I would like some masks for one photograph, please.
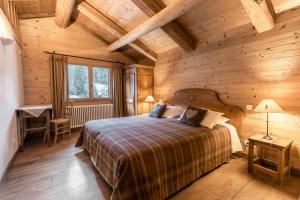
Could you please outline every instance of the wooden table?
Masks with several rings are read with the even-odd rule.
[[[24,150],[24,141],[26,136],[28,132],[33,131],[45,131],[47,138],[48,145],[50,145],[50,120],[52,116],[52,106],[50,105],[26,105],[16,109],[18,125],[19,129],[19,140],[20,146],[19,150],[22,151]],[[44,118],[46,119],[45,123],[41,126],[32,128],[27,126],[27,120],[32,118]]]
[[[278,182],[282,185],[283,183],[283,178],[286,174],[290,175],[291,155],[291,148],[293,141],[288,139],[279,138],[274,136],[272,140],[268,140],[263,138],[264,134],[258,134],[249,138],[249,145],[248,166],[248,170],[250,173],[254,170],[260,171],[260,172],[268,174],[276,178]],[[271,160],[263,157],[262,151],[264,147],[267,147],[277,151],[277,163]],[[258,149],[257,157],[254,156],[254,147],[255,145]],[[276,168],[271,168],[270,166],[274,166]]]

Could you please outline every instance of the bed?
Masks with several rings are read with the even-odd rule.
[[[175,119],[157,118],[153,118],[146,116],[135,116],[131,117],[118,118],[90,121],[86,123],[77,144],[82,146],[89,153],[96,168],[104,179],[112,188],[112,192],[111,199],[164,199],[172,195],[197,179],[202,175],[209,172],[217,167],[230,160],[233,146],[232,133],[229,126],[217,125],[213,129],[209,129],[202,127],[194,127],[183,124]],[[185,89],[176,92],[172,98],[167,102],[170,104],[181,104],[195,106],[199,106],[222,112],[231,119],[230,123],[239,129],[243,114],[241,110],[237,107],[224,104],[215,92],[205,89]]]

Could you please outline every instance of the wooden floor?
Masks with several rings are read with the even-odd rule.
[[[64,139],[54,146],[48,147],[44,144],[40,143],[41,138],[36,138],[29,140],[23,153],[19,153],[8,172],[6,179],[0,184],[0,199],[3,200],[61,200],[78,200],[76,199],[88,200],[109,199],[111,190],[94,168],[89,158],[88,154],[81,149],[72,147],[78,134],[73,134],[72,139]],[[228,163],[223,165],[207,175],[201,178],[183,190],[170,198],[173,199],[191,199],[204,200],[229,199],[242,200],[246,199],[265,200],[300,200],[300,179],[293,177],[286,180],[285,186],[279,186],[271,179],[267,176],[260,174],[251,175],[247,173],[247,162],[243,159],[233,159]]]

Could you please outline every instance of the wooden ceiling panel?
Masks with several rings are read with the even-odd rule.
[[[114,22],[124,29],[128,32],[149,18],[149,17],[142,12],[131,0],[121,0],[123,1],[117,0],[87,0],[88,3],[111,19]],[[138,39],[141,41],[147,46],[155,52],[159,53],[173,49],[178,47],[178,45],[164,33],[160,28]]]
[[[116,37],[119,38],[128,33],[127,32],[127,31],[114,22],[105,15],[86,2],[83,2],[78,5],[78,10],[87,17],[95,23],[96,23],[100,26],[101,26],[112,34]],[[142,53],[146,56],[153,60],[157,60],[157,54],[140,41],[136,40],[129,44],[129,45],[134,48],[138,51]]]
[[[19,14],[19,18],[22,19],[32,18],[39,17],[51,17],[55,15],[56,0],[21,0],[17,1],[18,0],[14,1],[14,3],[16,6]]]
[[[118,39],[118,38],[102,27],[97,24],[81,13],[79,12],[80,13],[75,13],[73,16],[76,21],[77,22],[74,22],[79,24],[85,29],[96,36],[97,37],[107,43],[107,45]],[[128,46],[123,47],[125,48],[120,49],[121,51],[122,52],[127,55],[132,59],[137,61],[141,60],[146,59],[146,57],[134,49]]]
[[[129,0],[86,0],[86,2],[87,2],[102,13],[109,17],[110,19],[123,28],[128,31],[132,29],[143,22],[148,18],[144,13],[140,11],[138,7],[137,7]]]
[[[166,35],[167,34],[160,29],[158,29],[156,30],[151,32],[139,38],[140,42],[141,41],[150,48],[154,50],[157,54],[164,52],[178,47],[178,46],[170,37]]]
[[[232,29],[251,23],[248,16],[244,10],[240,0],[211,0],[207,1],[204,1],[192,10],[179,18],[177,20],[190,34],[196,37],[196,39],[201,40],[210,41],[214,39],[216,34],[220,39],[219,35],[224,35],[226,38],[226,32]],[[163,0],[166,5],[169,5],[173,0]]]
[[[234,30],[247,26],[247,28],[251,28],[251,22],[242,5],[240,0],[208,0],[201,3],[192,10],[176,20],[188,33],[194,36],[196,40],[209,42],[222,39],[221,36],[226,37]],[[91,5],[104,14],[121,27],[128,32],[149,18],[145,13],[130,0],[85,0]],[[20,18],[44,17],[49,16],[54,16],[55,10],[56,0],[14,0],[20,16]],[[157,53],[161,53],[179,47],[168,35],[160,29],[157,29],[140,38],[140,41]],[[99,26],[94,24],[89,20],[79,15],[79,17],[84,25],[109,43],[114,42],[117,38],[109,33]],[[300,0],[272,0],[276,12],[279,13],[290,9],[300,5]],[[175,0],[161,0],[167,5],[168,5]],[[76,0],[77,3],[83,0]],[[127,48],[126,51],[131,52]]]
[[[95,34],[102,39],[107,43],[111,43],[117,39],[119,39],[105,29],[97,24],[81,13],[79,12],[77,16],[75,17],[76,19],[76,24],[77,22],[90,31],[94,34]]]
[[[147,59],[147,57],[146,57],[142,54],[137,51],[129,46],[130,45],[127,45],[120,49],[121,51],[122,52],[127,55],[128,55],[133,58],[137,61]]]
[[[187,34],[185,30],[174,20],[161,27],[161,31],[162,29],[172,40],[176,42],[179,46],[187,51],[192,51],[195,47],[196,42],[192,36]],[[144,13],[149,17],[152,17],[166,8],[166,4],[161,0],[151,0],[153,1],[145,0],[131,0],[136,6],[140,8],[140,10]]]

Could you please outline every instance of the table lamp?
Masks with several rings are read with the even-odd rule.
[[[148,96],[146,97],[145,102],[149,104],[149,112],[151,108],[150,109],[150,105],[152,105],[155,101],[154,97],[150,95],[151,96]]]
[[[152,96],[147,96],[145,100],[146,103],[154,103],[155,101],[154,97]]]
[[[272,138],[269,134],[269,113],[282,113],[283,111],[280,107],[274,100],[270,99],[265,99],[261,101],[254,110],[256,112],[263,113],[267,113],[267,119],[266,121],[267,125],[267,129],[266,134],[263,138],[265,139],[272,140]]]

